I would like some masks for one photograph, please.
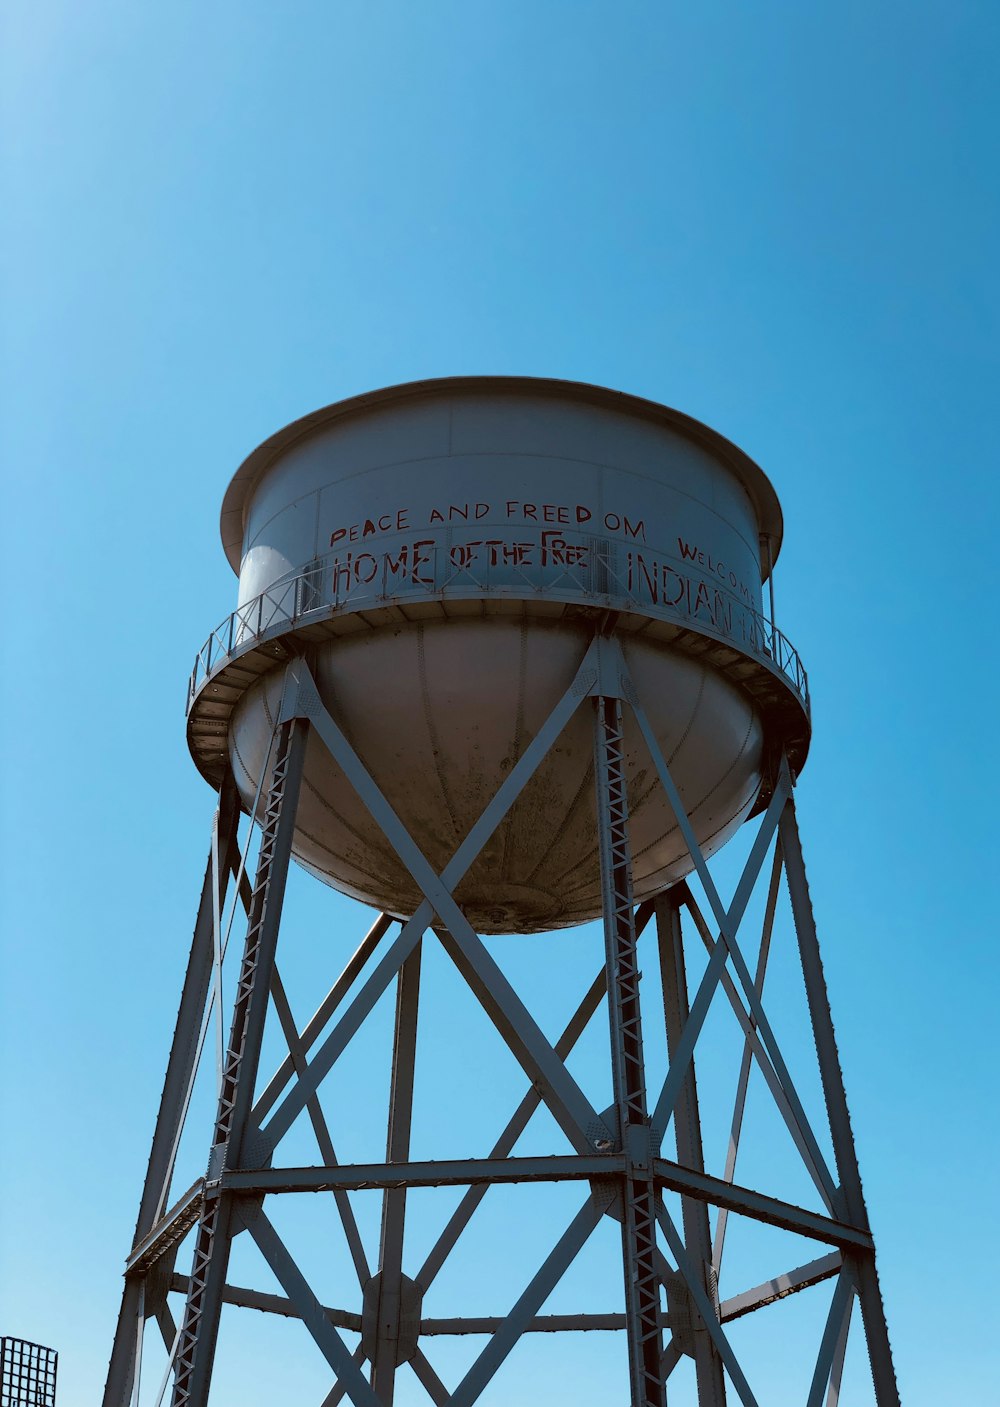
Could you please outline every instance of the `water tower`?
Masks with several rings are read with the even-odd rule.
[[[173,1407],[209,1402],[222,1305],[241,1305],[300,1319],[330,1368],[327,1404],[390,1405],[405,1364],[408,1398],[468,1407],[488,1388],[525,1332],[617,1334],[634,1407],[664,1407],[671,1372],[687,1359],[699,1404],[768,1404],[767,1384],[751,1385],[730,1342],[729,1322],[820,1282],[836,1282],[815,1353],[807,1407],[836,1402],[852,1306],[859,1305],[878,1407],[899,1400],[796,821],[792,790],[806,758],[811,724],[805,670],[761,599],[782,543],[781,509],[768,479],[748,457],[703,424],[657,404],[582,383],[478,376],[416,383],[358,396],[296,421],[260,446],[237,471],[222,505],[223,547],[239,579],[238,606],[200,651],[188,690],[188,740],[196,765],[219,796],[210,854],[125,1285],[104,1407],[133,1403],[145,1323],[160,1324]],[[410,1141],[422,945],[440,945],[524,1070],[529,1090],[486,1158],[411,1161]],[[539,1180],[573,1184],[579,1209],[523,1273],[524,1293],[488,1318],[429,1318],[423,1296],[490,1188]],[[379,913],[303,1028],[292,1020],[277,964],[285,877],[291,860]],[[503,973],[482,935],[542,933],[603,918],[604,964],[559,1041],[549,1041]],[[396,990],[386,1157],[364,1165],[338,1163],[318,1092],[380,997]],[[835,1158],[824,1157],[761,999],[772,924],[782,877],[790,902]],[[243,954],[218,1065],[218,1108],[204,1175],[179,1197],[171,1188],[178,1144],[221,973],[228,902],[246,912]],[[335,1196],[358,1275],[338,1304],[323,1304],[267,1214],[276,1199],[324,1191]],[[813,1211],[734,1178],[750,1070],[759,1070],[819,1199]],[[722,1176],[706,1171],[694,1056],[713,999],[730,1007],[742,1033],[729,1155]],[[732,1298],[720,1298],[717,1271],[728,1217],[737,1215],[808,1238],[821,1254]],[[620,1264],[607,1270],[607,1313],[545,1315],[546,1300],[604,1217],[620,1227]],[[602,1108],[571,1074],[566,1059],[587,1022],[602,1007],[609,1014],[611,1105]],[[405,1238],[408,1193],[432,1187],[466,1188],[428,1257],[414,1265]],[[284,1292],[279,1296],[228,1282],[230,1247],[239,1234],[253,1239]],[[445,1385],[426,1352],[435,1335],[472,1333],[483,1345],[463,1377]],[[755,829],[741,880],[727,903],[706,862],[746,823]],[[512,1150],[537,1107],[550,1111],[570,1151],[525,1158]],[[382,1192],[378,1256],[369,1263],[350,1203],[358,1188]],[[281,1141],[300,1119],[312,1121],[321,1161],[288,1167]],[[666,1071],[648,1078],[643,1036],[652,998],[665,1029]],[[261,1069],[262,1036],[271,1006],[288,1046],[276,1069]],[[767,894],[751,972],[744,919],[758,883]],[[659,969],[641,977],[636,942],[649,924]],[[706,954],[698,982],[686,980],[684,937]],[[534,1402],[522,1380],[496,1400]],[[186,1237],[194,1241],[189,1274],[175,1268]]]

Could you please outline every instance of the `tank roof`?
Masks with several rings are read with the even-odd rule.
[[[245,508],[258,482],[282,452],[336,420],[358,415],[401,401],[467,393],[528,394],[566,401],[577,400],[670,426],[707,448],[729,466],[749,495],[761,532],[771,542],[770,567],[778,559],[783,533],[783,518],[777,494],[765,472],[731,441],[698,420],[672,408],[638,396],[587,383],[552,378],[477,375],[425,379],[378,389],[338,401],[293,421],[262,442],[242,463],[228,486],[223,502],[220,526],[225,553],[236,575],[240,571]],[[768,576],[768,566],[762,562],[762,580]]]

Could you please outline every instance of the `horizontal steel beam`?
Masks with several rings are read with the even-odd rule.
[[[694,1171],[664,1159],[657,1159],[654,1164],[654,1175],[661,1186],[737,1213],[828,1244],[874,1251],[870,1232],[707,1174]]]
[[[625,1173],[625,1158],[620,1155],[567,1155],[517,1158],[451,1160],[343,1165],[336,1167],[304,1167],[223,1172],[221,1183],[226,1190],[249,1195],[376,1189],[400,1187],[429,1187],[486,1183],[549,1181],[577,1181]]]
[[[222,1293],[223,1303],[295,1319],[301,1318],[297,1308],[288,1297],[277,1294],[258,1291],[248,1288],[226,1284]],[[362,1314],[324,1307],[325,1315],[335,1327],[357,1333],[362,1331]],[[174,1272],[169,1283],[170,1290],[186,1294],[189,1286],[189,1276]]]
[[[720,1303],[720,1320],[725,1323],[831,1277],[839,1272],[842,1262],[839,1252],[834,1252]],[[525,1332],[535,1333],[623,1331],[627,1324],[623,1313],[590,1313],[537,1315],[526,1324]],[[419,1332],[422,1336],[445,1336],[492,1335],[505,1322],[502,1316],[459,1316],[420,1319]],[[300,1318],[298,1310],[286,1296],[226,1284],[223,1293],[224,1303],[290,1318]],[[358,1333],[362,1332],[362,1315],[325,1306],[324,1313],[335,1327]],[[168,1289],[187,1295],[189,1276],[173,1273]],[[670,1328],[670,1315],[660,1314],[661,1327]]]
[[[839,1250],[786,1273],[722,1302],[720,1306],[720,1318],[723,1323],[743,1316],[838,1274],[843,1263]]]
[[[204,1178],[199,1178],[133,1248],[126,1262],[125,1273],[145,1272],[183,1239],[190,1229],[198,1220],[202,1204],[204,1188]]]
[[[252,1195],[381,1189],[389,1187],[425,1187],[542,1181],[576,1181],[625,1175],[626,1157],[614,1154],[593,1156],[573,1155],[514,1158],[451,1160],[249,1170],[222,1173],[222,1188],[237,1194]],[[655,1179],[662,1187],[830,1245],[873,1250],[872,1237],[865,1230],[664,1159],[654,1160]]]
[[[569,1331],[584,1332],[625,1330],[625,1316],[621,1313],[542,1314],[529,1321],[525,1332],[551,1333]],[[420,1335],[439,1336],[492,1335],[504,1322],[504,1316],[478,1316],[480,1317],[427,1318],[420,1321]],[[227,1284],[223,1292],[224,1303],[290,1318],[300,1318],[298,1310],[287,1297]],[[360,1333],[362,1329],[362,1315],[324,1306],[324,1312],[335,1327]],[[174,1272],[169,1283],[169,1290],[187,1294],[190,1277]],[[666,1326],[669,1319],[664,1315],[661,1319]]]
[[[618,1331],[626,1328],[624,1313],[572,1313],[535,1316],[527,1322],[524,1332],[554,1333],[562,1332]],[[505,1321],[501,1315],[475,1317],[433,1318],[420,1321],[420,1335],[493,1335]]]
[[[726,1323],[838,1274],[842,1262],[838,1252],[834,1253],[724,1301],[720,1304],[720,1321]],[[536,1333],[622,1331],[627,1327],[624,1313],[585,1313],[539,1315],[530,1320],[524,1331]],[[420,1319],[420,1336],[492,1335],[504,1321],[502,1316],[457,1316]],[[290,1318],[300,1317],[295,1306],[284,1296],[227,1284],[223,1292],[224,1303]],[[334,1326],[357,1333],[362,1331],[362,1315],[325,1306],[324,1311]],[[189,1276],[174,1272],[169,1283],[169,1290],[186,1294],[189,1286]],[[662,1313],[659,1320],[664,1328],[670,1328],[670,1316]]]

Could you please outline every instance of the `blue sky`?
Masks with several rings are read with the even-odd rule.
[[[650,396],[704,419],[745,448],[772,476],[785,510],[786,542],[776,581],[778,619],[810,669],[816,739],[798,792],[809,868],[904,1401],[910,1405],[994,1402],[1000,1364],[988,1342],[997,1224],[985,1187],[996,1161],[996,885],[991,832],[996,796],[994,613],[997,509],[992,423],[997,369],[997,8],[986,2],[756,4],[440,3],[150,4],[9,2],[2,23],[2,400],[4,675],[2,1119],[0,1328],[61,1349],[61,1407],[98,1399],[204,860],[213,800],[185,754],[182,701],[195,649],[236,600],[216,531],[222,491],[245,452],[294,415],[374,386],[435,374],[494,372],[575,377]],[[576,972],[590,936],[504,956],[524,982]],[[597,1403],[618,1390],[614,1350],[587,1339],[576,1401]],[[297,879],[292,912],[358,933],[365,916]],[[445,977],[428,1022],[446,1064],[452,1013]],[[761,1349],[758,1366],[777,1406],[799,1400]],[[301,1400],[326,1391],[305,1345]],[[239,1400],[270,1402],[264,1368]],[[483,1235],[483,1254],[502,1245],[503,1219]]]

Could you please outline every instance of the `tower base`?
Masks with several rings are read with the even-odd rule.
[[[699,1407],[772,1405],[766,1383],[752,1386],[732,1342],[731,1322],[825,1281],[835,1282],[824,1327],[813,1350],[808,1407],[831,1407],[837,1401],[853,1305],[859,1303],[877,1407],[899,1404],[875,1261],[805,874],[788,763],[776,762],[769,801],[730,904],[722,900],[614,636],[595,638],[568,689],[439,875],[428,863],[321,702],[305,659],[289,664],[272,743],[273,766],[252,881],[239,840],[240,806],[231,776],[224,783],[125,1285],[103,1407],[143,1407],[143,1334],[155,1318],[168,1353],[153,1386],[169,1387],[172,1407],[202,1407],[209,1402],[222,1307],[233,1304],[300,1320],[328,1366],[331,1383],[323,1406],[391,1407],[403,1366],[430,1402],[472,1407],[499,1373],[523,1334],[598,1331],[620,1337],[632,1407],[665,1407],[668,1380],[681,1362],[691,1362]],[[457,903],[453,892],[571,719],[581,709],[592,715],[605,961],[559,1039],[550,1043]],[[327,748],[424,897],[411,919],[378,918],[301,1031],[293,1019],[275,959],[306,741],[312,732]],[[440,946],[522,1068],[530,1087],[487,1157],[415,1162],[410,1147],[424,944]],[[577,1188],[577,1211],[525,1274],[523,1292],[503,1314],[435,1319],[425,1312],[425,1296],[490,1188],[502,1183],[564,1182]],[[339,1164],[318,1092],[378,1000],[394,985],[396,999],[385,1159],[370,1163]],[[762,994],[782,876],[790,896],[834,1157],[828,1167],[762,1003]],[[694,878],[636,906],[633,896],[622,734],[623,710],[631,710],[688,850]],[[226,1050],[219,1058],[217,1111],[204,1176],[171,1201],[178,1146],[214,1004],[219,1006],[228,898],[246,910],[246,934]],[[272,1200],[307,1193],[333,1194],[357,1277],[353,1306],[322,1304],[271,1220]],[[816,1192],[819,1211],[799,1206],[734,1180],[750,1077],[756,1065]],[[706,1170],[694,1057],[713,1001],[729,1005],[743,1035],[726,1167],[717,1175]],[[721,1301],[718,1286],[729,1218],[733,1214],[816,1242],[817,1257]],[[608,1279],[606,1312],[545,1314],[545,1304],[605,1217],[620,1225],[620,1268]],[[571,1073],[566,1060],[601,1005],[609,1015],[612,1105],[600,1111]],[[405,1235],[408,1197],[418,1189],[466,1188],[422,1265],[410,1263]],[[668,1065],[662,1079],[650,1080],[642,1030],[650,1010],[636,946],[647,927],[654,934]],[[486,1342],[460,1379],[446,1387],[427,1352],[435,1337],[472,1333]],[[276,1294],[229,1283],[230,1248],[243,1233],[255,1243],[282,1291]],[[517,1142],[540,1105],[549,1111],[570,1150],[541,1157],[516,1155]],[[382,1192],[378,1261],[370,1266],[350,1196],[360,1188]],[[300,1119],[310,1121],[321,1160],[311,1166],[283,1166],[281,1143]],[[289,1051],[265,1085],[258,1080],[268,1007],[276,1016]],[[751,899],[761,886],[766,894],[755,973],[744,956]],[[684,934],[705,950],[706,964],[696,983],[688,978]],[[193,1236],[191,1270],[177,1271],[178,1251]],[[179,1324],[169,1306],[177,1293],[185,1297]],[[509,1399],[530,1400],[521,1385]]]

